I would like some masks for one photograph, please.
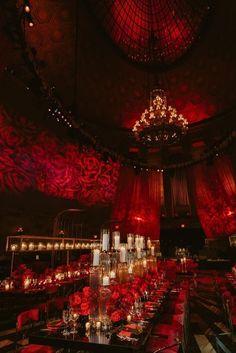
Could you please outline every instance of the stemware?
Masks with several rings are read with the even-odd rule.
[[[77,321],[79,318],[79,314],[73,311],[71,311],[70,314],[70,320],[72,321],[73,327],[72,325],[72,330],[69,332],[72,334],[76,334],[78,332],[77,329]]]
[[[63,322],[65,323],[65,327],[62,333],[65,336],[69,335],[70,333],[68,330],[68,324],[70,319],[70,315],[69,310],[63,310],[62,314]]]

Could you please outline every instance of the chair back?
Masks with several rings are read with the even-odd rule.
[[[17,316],[17,320],[16,325],[17,331],[21,331],[27,324],[30,324],[35,321],[39,321],[39,309],[37,308],[33,308],[35,309],[32,309],[22,312]]]

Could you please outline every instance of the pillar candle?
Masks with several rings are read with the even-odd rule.
[[[155,247],[153,246],[151,246],[151,255],[154,256],[155,256]]]
[[[139,237],[137,234],[135,237],[135,248],[137,249],[139,246]]]
[[[137,249],[137,258],[140,259],[141,257],[141,249],[139,246]]]
[[[98,249],[94,249],[93,252],[93,266],[99,266],[99,260],[100,250]]]
[[[102,233],[102,250],[104,251],[108,251],[109,249],[109,235],[108,233],[104,233],[103,235]]]
[[[117,250],[119,249],[120,243],[120,234],[115,234],[114,237],[114,249]]]
[[[103,286],[108,286],[110,284],[110,280],[109,276],[105,275],[104,275],[102,280]]]
[[[132,249],[133,245],[132,237],[133,236],[129,235],[127,237],[127,247],[130,251]]]
[[[144,238],[142,235],[139,239],[139,247],[142,249],[144,249]]]
[[[150,238],[148,238],[147,243],[147,248],[150,249],[152,245],[151,246],[151,242]]]
[[[111,270],[110,273],[110,278],[112,279],[116,278],[116,274],[114,270]]]
[[[123,246],[121,246],[120,249],[120,262],[126,262],[126,248]]]

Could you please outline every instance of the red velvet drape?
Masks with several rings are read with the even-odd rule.
[[[186,173],[186,169],[176,169],[173,174],[174,175],[170,177],[171,193],[171,198],[172,214],[174,215],[178,215],[178,212],[184,211],[189,214],[191,213],[191,209],[189,196],[187,180]]]
[[[232,167],[230,161],[227,157],[223,157],[214,161],[214,164],[208,166],[203,163],[195,166],[192,169],[192,176],[194,179],[194,187],[195,201],[198,215],[203,229],[208,239],[209,238],[216,238],[220,236],[227,236],[236,233],[236,205],[235,182]]]
[[[115,219],[122,223],[123,230],[125,234],[129,232],[149,236],[153,239],[159,239],[160,229],[160,205],[162,181],[162,174],[155,172],[146,172],[142,171],[138,176],[134,174],[133,168],[123,167],[120,174],[120,179],[119,179],[117,192],[113,210],[113,219]]]

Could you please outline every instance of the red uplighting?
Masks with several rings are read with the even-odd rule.
[[[143,222],[144,220],[142,217],[138,216],[134,216],[133,219],[139,222]]]

